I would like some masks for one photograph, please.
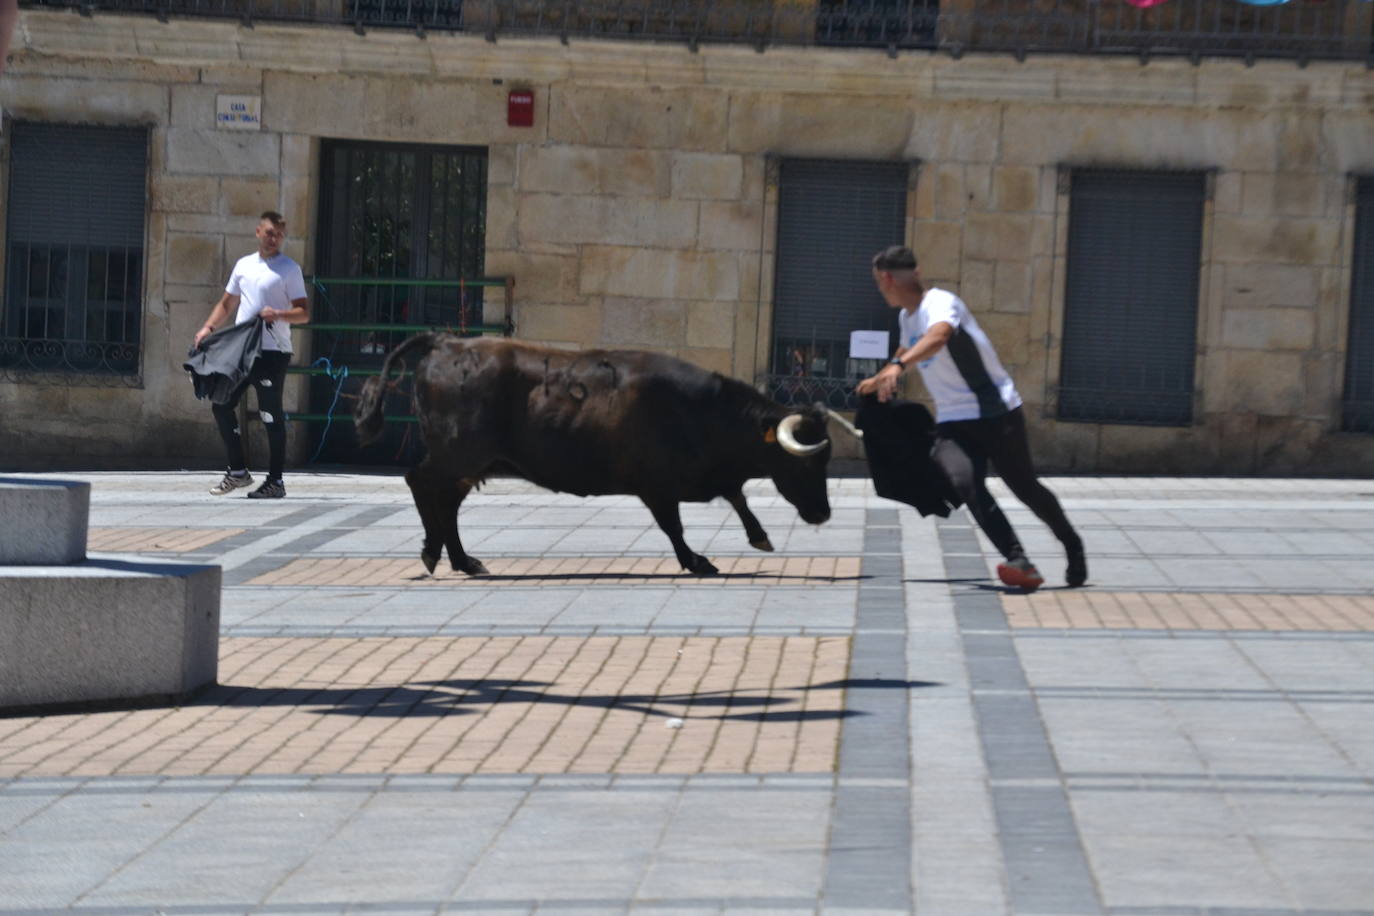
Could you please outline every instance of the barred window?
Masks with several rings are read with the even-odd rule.
[[[1188,425],[1192,421],[1203,216],[1206,187],[1206,173],[1075,169],[1071,175],[1063,342],[1058,408],[1060,420],[1157,425]]]
[[[31,373],[70,375],[72,383],[99,383],[115,375],[127,380],[138,375],[140,362],[148,136],[143,128],[115,128],[18,122],[12,125],[5,261],[4,303],[0,313],[0,373],[19,380]]]
[[[871,279],[871,259],[876,252],[903,241],[909,165],[904,162],[789,159],[780,162],[777,243],[771,370],[768,380],[769,395],[785,404],[808,404],[820,401],[838,409],[856,405],[852,391],[857,382],[881,368],[881,361],[849,359],[850,332],[857,330],[887,330],[896,349],[896,312],[886,305]]]

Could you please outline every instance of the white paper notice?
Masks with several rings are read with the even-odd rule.
[[[887,359],[891,354],[889,347],[889,332],[885,331],[851,331],[849,358],[854,359]]]

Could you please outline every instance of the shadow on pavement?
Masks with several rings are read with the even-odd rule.
[[[250,707],[298,706],[316,714],[390,718],[479,714],[483,707],[504,703],[548,704],[622,710],[667,718],[737,720],[767,722],[801,722],[839,719],[868,714],[855,709],[827,710],[773,709],[798,703],[794,698],[765,695],[748,695],[725,690],[669,694],[561,694],[538,689],[549,686],[547,682],[497,679],[458,679],[389,687],[312,689],[308,688],[281,689],[219,685],[200,694],[189,706]],[[773,688],[788,691],[899,689],[910,690],[941,685],[936,682],[877,679],[850,679],[789,688]]]

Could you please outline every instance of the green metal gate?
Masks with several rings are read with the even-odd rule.
[[[311,375],[308,413],[293,418],[306,421],[311,459],[323,462],[380,465],[412,463],[419,455],[406,382],[387,396],[386,412],[391,422],[379,443],[359,448],[350,425],[353,400],[365,378],[376,374],[388,352],[418,330],[437,328],[468,336],[510,332],[510,284],[506,279],[483,277],[487,157],[485,148],[386,144],[352,141],[324,141],[312,321],[299,329],[310,334],[311,365],[292,370]],[[487,290],[495,287],[505,290],[505,309],[499,321],[487,321]]]

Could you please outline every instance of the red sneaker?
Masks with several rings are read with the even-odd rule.
[[[1031,592],[1042,586],[1044,579],[1026,557],[1018,557],[1005,563],[999,564],[997,568],[998,577],[1002,583],[1010,587],[1017,588],[1027,592]]]

